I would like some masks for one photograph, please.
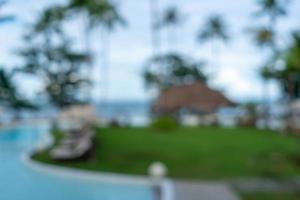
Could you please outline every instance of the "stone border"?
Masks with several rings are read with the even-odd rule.
[[[96,172],[92,172],[83,170],[64,167],[48,164],[42,163],[38,161],[32,160],[30,156],[29,157],[27,153],[22,156],[22,160],[25,165],[36,171],[37,171],[57,176],[59,176],[67,178],[73,178],[81,180],[97,182],[101,182],[105,183],[106,182],[116,184],[128,184],[133,185],[152,186],[152,184],[150,180],[145,177],[140,176],[130,176],[118,174],[110,173]]]

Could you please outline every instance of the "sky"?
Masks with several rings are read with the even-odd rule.
[[[253,17],[253,13],[257,10],[256,0],[241,0],[237,1],[221,0],[159,0],[161,12],[170,6],[177,5],[185,20],[176,31],[176,42],[172,47],[177,51],[196,60],[203,60],[209,63],[212,58],[210,44],[198,44],[195,37],[209,15],[216,14],[221,14],[227,22],[229,31],[232,36],[229,44],[218,44],[218,56],[216,69],[211,69],[215,74],[209,84],[213,88],[224,92],[227,96],[235,101],[244,101],[259,100],[263,98],[263,91],[262,81],[258,74],[261,65],[266,57],[266,52],[256,47],[248,32],[249,27],[263,25],[265,21]],[[152,52],[150,23],[149,0],[118,0],[119,7],[128,24],[126,27],[117,29],[109,36],[110,50],[109,68],[103,68],[100,61],[103,45],[100,39],[101,31],[95,31],[92,37],[92,47],[95,52],[94,57],[98,58],[91,77],[95,82],[93,94],[95,100],[103,99],[116,101],[127,100],[148,100],[153,97],[153,93],[145,89],[142,74],[146,60],[150,57]],[[14,14],[17,20],[12,23],[1,25],[0,30],[0,64],[9,69],[17,65],[20,61],[14,52],[23,45],[22,36],[28,28],[28,23],[34,21],[44,8],[52,4],[64,3],[68,0],[9,0],[7,5],[1,10],[2,14]],[[293,30],[300,29],[300,0],[292,0],[289,9],[289,16],[282,19],[277,27],[279,31],[279,43],[285,46],[289,41],[289,33]],[[32,97],[41,87],[38,81],[28,77],[19,76],[14,79],[23,93]],[[66,25],[68,30],[76,40],[77,44],[82,44],[82,40],[79,36],[83,31],[83,22],[79,20]],[[279,86],[275,83],[269,83],[269,89],[273,99],[279,98]],[[167,52],[168,48],[167,42],[163,42],[162,45],[161,52]],[[166,38],[167,32],[162,30],[161,35],[162,42]]]

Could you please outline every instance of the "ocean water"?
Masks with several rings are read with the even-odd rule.
[[[104,122],[118,121],[122,124],[126,125],[135,126],[147,126],[151,120],[151,101],[109,101],[111,102],[94,103],[95,111],[98,117]],[[232,109],[221,109],[218,113],[218,118],[221,125],[228,126],[235,126],[238,118],[244,115],[244,110],[240,107]],[[28,120],[45,118],[50,119],[54,119],[57,113],[53,108],[47,107],[37,112],[25,112],[21,113],[21,117],[24,121]],[[272,116],[271,127],[274,127],[274,129],[281,129],[282,123],[281,117],[285,112],[283,106],[279,104],[274,104],[272,108]],[[0,113],[0,123],[8,124],[12,121],[13,113],[5,113],[7,114]]]
[[[130,101],[126,102],[105,102],[97,104],[96,105],[96,109],[97,115],[105,121],[109,121],[116,120],[122,123],[123,124],[127,124],[133,126],[143,126],[147,125],[150,121],[150,116],[151,104],[148,102],[133,101]]]
[[[150,120],[150,103],[145,101],[116,101],[112,102],[94,103],[95,110],[97,115],[101,120],[105,122],[109,122],[113,120],[116,120],[126,125],[137,126],[144,126],[148,124]],[[43,109],[36,112],[28,112],[24,111],[18,114],[22,121],[29,121],[33,119],[43,119],[45,118],[50,119],[55,117],[57,113],[56,109],[49,107],[44,107]],[[4,113],[0,113],[0,124],[8,124],[13,121],[14,113],[8,111]]]

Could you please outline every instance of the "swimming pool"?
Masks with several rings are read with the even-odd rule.
[[[23,127],[19,128],[6,130],[0,130],[0,200],[136,200],[150,200],[154,199],[150,187],[140,185],[114,184],[105,182],[80,179],[68,176],[68,177],[48,173],[44,173],[33,169],[27,166],[23,163],[21,158],[23,153],[31,149],[39,140],[45,130],[44,128]]]

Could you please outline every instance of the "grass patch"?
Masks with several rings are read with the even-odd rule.
[[[241,177],[265,176],[272,177],[288,177],[300,174],[300,170],[296,161],[296,157],[300,152],[296,138],[282,135],[268,131],[260,131],[252,129],[228,129],[213,127],[207,127],[203,128],[179,128],[166,134],[145,128],[119,128],[97,129],[97,146],[95,158],[87,162],[82,161],[70,162],[55,162],[50,159],[47,151],[35,155],[34,159],[44,162],[89,170],[134,174],[147,174],[147,167],[154,161],[163,161],[168,167],[170,176],[175,178],[190,179],[223,179]]]

